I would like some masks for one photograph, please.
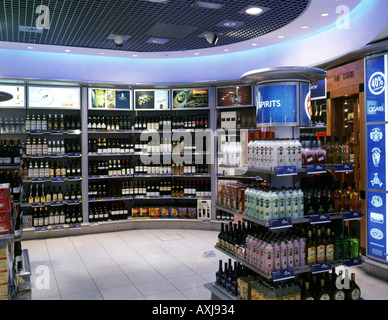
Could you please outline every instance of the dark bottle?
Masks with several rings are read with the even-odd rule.
[[[217,272],[216,273],[216,283],[220,285],[222,285],[221,282],[221,278],[223,273],[222,266],[222,260],[219,260],[219,268]]]
[[[306,281],[305,284],[305,288],[303,296],[302,295],[302,300],[315,300],[314,296],[312,292],[311,290],[310,292],[309,282]]]

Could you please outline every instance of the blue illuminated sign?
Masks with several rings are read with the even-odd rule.
[[[310,84],[308,83],[300,83],[300,111],[301,109],[300,116],[300,126],[310,126],[311,122],[311,112],[312,114],[311,105],[311,99]]]
[[[367,189],[367,251],[369,255],[384,261],[388,261],[388,250],[387,208],[388,191],[387,180],[387,148],[388,116],[386,108],[387,84],[387,55],[381,55],[366,60],[365,65],[365,72],[366,76],[365,80],[366,120],[367,124],[366,131]]]
[[[298,90],[298,83],[293,82],[289,83],[282,82],[280,83],[275,83],[259,85],[257,89],[257,124],[261,126],[281,126],[283,125],[294,126],[298,125],[298,98],[297,94]]]
[[[385,71],[386,67],[386,56],[382,55],[374,58],[366,60],[366,81],[365,85],[366,87],[366,110],[367,122],[375,122],[388,121],[386,114],[386,108],[385,93],[387,84],[386,79]]]

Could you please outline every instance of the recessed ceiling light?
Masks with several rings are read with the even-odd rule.
[[[106,53],[104,52],[100,52],[101,55],[104,55]]]
[[[202,1],[196,1],[196,3],[192,6],[196,6],[209,9],[220,9],[225,5],[221,4],[213,3]]]
[[[256,43],[252,43],[252,46],[256,46],[258,44]]]
[[[321,16],[324,17],[328,16],[330,14],[326,13],[322,13]]]
[[[285,37],[283,35],[279,35],[278,37],[279,39],[283,39]]]
[[[137,57],[139,55],[135,54],[134,53],[133,57]]]
[[[310,28],[307,26],[302,26],[303,30],[304,29]]]
[[[257,15],[261,13],[264,10],[258,7],[251,7],[247,9],[244,11],[248,14],[253,15]]]
[[[30,46],[26,47],[29,49],[33,49],[35,47]]]
[[[70,52],[70,50],[69,49],[65,49],[65,52]]]
[[[230,50],[226,48],[226,49],[223,50],[226,51],[226,52]]]
[[[194,55],[199,55],[199,53],[197,52],[195,52]]]

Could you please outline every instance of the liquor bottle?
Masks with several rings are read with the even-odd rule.
[[[329,227],[326,231],[325,244],[325,261],[333,261],[334,259],[334,241],[331,235],[331,234]]]
[[[324,262],[325,260],[325,247],[324,242],[321,236],[321,229],[318,229],[317,231],[317,235],[315,239],[316,253],[316,262],[319,263]]]
[[[359,193],[356,191],[355,186],[355,182],[352,182],[352,189],[349,196],[349,209],[350,211],[354,211],[359,210],[360,206],[359,197]]]
[[[339,136],[335,136],[334,139],[335,139],[333,147],[333,153],[334,163],[342,163],[342,146],[340,144],[339,140]]]
[[[326,153],[326,157],[327,163],[332,164],[334,163],[334,149],[331,140],[331,136],[326,136],[326,148],[325,146]]]
[[[360,241],[359,240],[355,235],[356,235],[356,231],[354,230],[353,229],[353,234],[351,238],[350,239],[350,243],[351,247],[350,252],[350,258],[355,258],[359,256]]]
[[[340,270],[340,274],[338,276],[334,276],[333,281],[334,284],[331,292],[330,293],[330,300],[345,300],[345,293],[344,289],[340,288],[336,285],[342,280],[339,279],[342,279],[342,273]],[[335,272],[332,274],[336,275]]]
[[[342,163],[349,163],[350,161],[350,148],[348,142],[347,144],[347,140],[346,136],[343,136],[343,140],[341,150],[342,148]]]
[[[303,297],[302,295],[302,300],[315,300],[314,295],[312,291],[310,291],[310,286],[309,282],[306,281],[305,283],[305,287]]]
[[[312,237],[312,232],[310,229],[308,232],[308,236],[306,244],[306,253],[307,255],[306,260],[307,264],[312,264],[316,263],[316,247],[314,241]]]
[[[320,279],[320,285],[317,291],[317,293],[315,297],[316,300],[330,300],[330,295],[325,286],[325,281],[322,277],[322,279]]]
[[[351,258],[351,242],[348,231],[348,227],[346,226],[345,225],[344,231],[344,235],[341,240],[342,250],[342,259],[347,259]]]
[[[357,300],[361,298],[361,290],[359,286],[357,284],[355,280],[355,273],[351,273],[350,287],[349,289],[345,289],[345,299],[348,300]]]

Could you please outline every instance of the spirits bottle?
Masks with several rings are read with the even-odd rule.
[[[330,295],[325,286],[325,281],[322,277],[322,279],[320,279],[320,285],[317,291],[317,293],[315,299],[318,300],[330,300]]]
[[[316,263],[316,247],[314,241],[312,237],[312,231],[309,230],[308,233],[308,237],[306,245],[307,258],[306,259],[307,264],[312,264]]]
[[[355,273],[351,273],[350,288],[346,290],[345,291],[345,299],[348,300],[357,300],[361,298],[361,290],[359,286],[357,284],[355,280]]]
[[[305,288],[304,293],[302,299],[303,300],[315,300],[312,291],[310,291],[309,282],[306,281],[305,284]]]

